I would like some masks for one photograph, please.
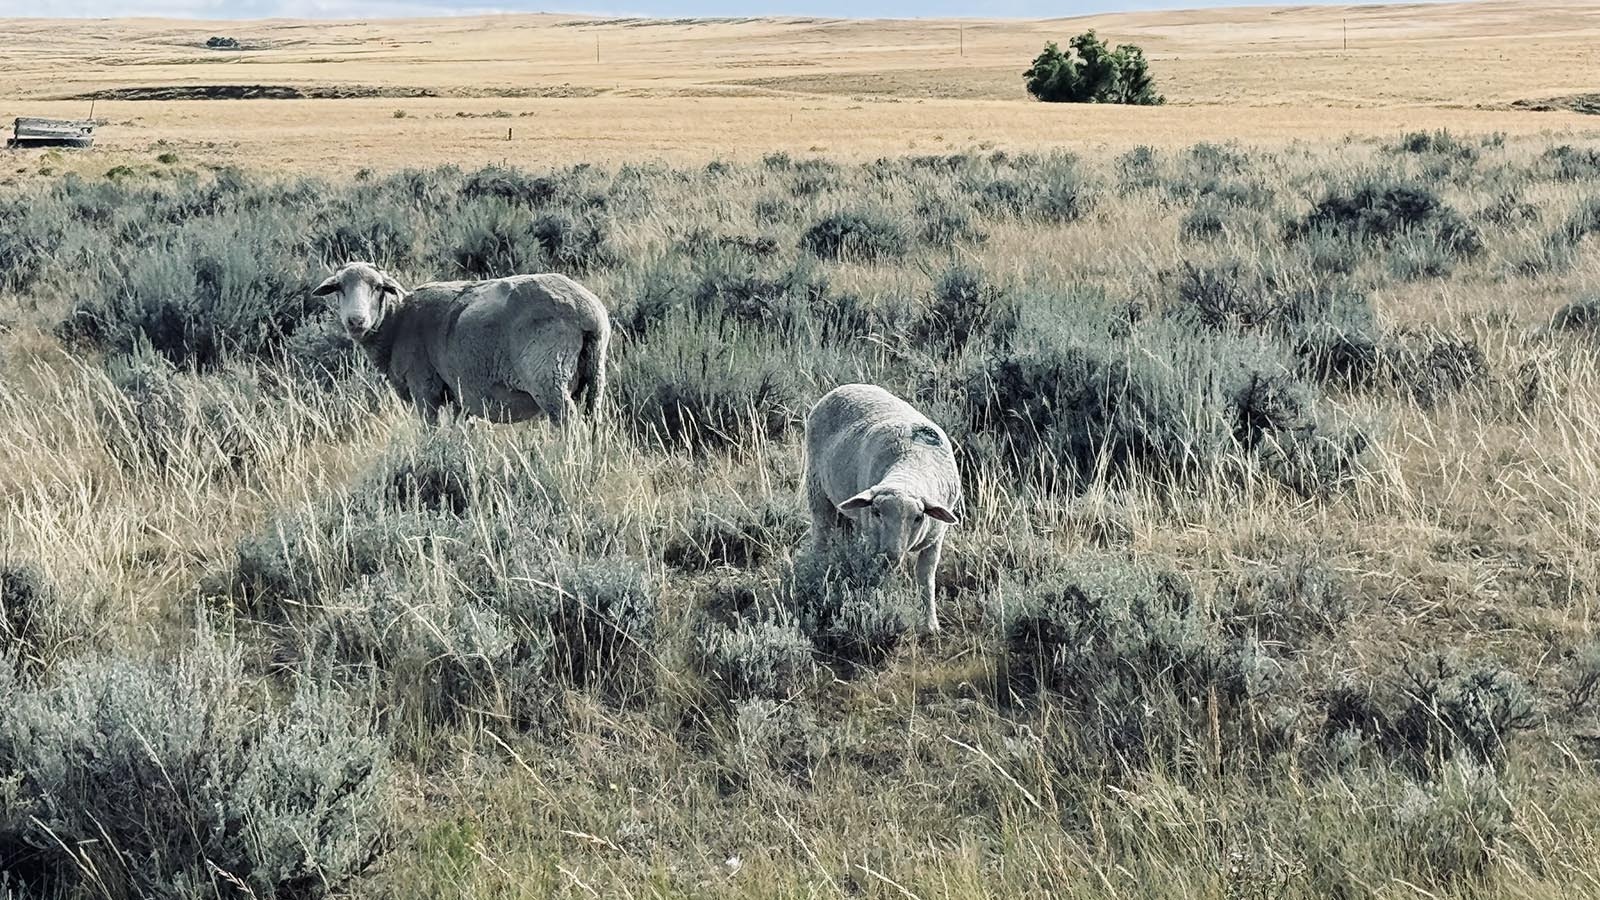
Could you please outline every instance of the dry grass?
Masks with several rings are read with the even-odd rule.
[[[669,571],[656,563],[705,501],[790,505],[798,471],[794,436],[698,455],[650,446],[617,422],[563,437],[544,428],[471,426],[451,433],[474,459],[550,479],[570,499],[573,522],[605,529],[613,543],[666,578],[657,691],[630,704],[579,690],[562,693],[559,728],[524,733],[487,718],[445,728],[395,714],[404,808],[394,847],[354,890],[369,897],[1231,897],[1400,896],[1557,898],[1593,892],[1600,853],[1593,706],[1568,707],[1574,651],[1594,640],[1600,533],[1600,371],[1590,337],[1540,335],[1555,308],[1600,286],[1595,235],[1582,240],[1569,268],[1518,269],[1596,187],[1540,175],[1549,139],[1464,140],[1479,156],[1434,179],[1443,200],[1470,215],[1508,189],[1539,209],[1538,221],[1481,227],[1485,247],[1441,277],[1397,278],[1384,251],[1358,252],[1348,283],[1372,295],[1384,328],[1441,328],[1482,348],[1488,377],[1428,408],[1385,389],[1327,390],[1323,402],[1372,425],[1369,473],[1350,489],[1308,500],[1259,473],[1178,492],[1093,478],[1080,493],[1048,493],[992,471],[974,486],[942,587],[947,633],[902,647],[879,672],[822,678],[780,705],[725,708],[690,663],[699,607],[718,577]],[[117,430],[95,411],[120,403],[95,353],[61,346],[48,330],[86,290],[66,267],[0,301],[5,377],[0,383],[0,552],[39,567],[89,617],[94,638],[138,653],[179,643],[209,576],[230,566],[236,543],[360,485],[389,448],[416,441],[421,428],[400,404],[332,405],[301,384],[233,437],[250,451],[222,468],[206,429],[179,434],[168,462],[130,465],[116,457]],[[1344,583],[1350,616],[1331,632],[1281,649],[1281,664],[1305,680],[1295,750],[1261,757],[1229,744],[1219,726],[1127,772],[1075,744],[1086,710],[1059,703],[1024,711],[999,704],[998,618],[1021,590],[1012,579],[1096,552],[1172,567],[1208,598],[1249,572],[1273,571],[1308,553]],[[989,239],[955,251],[1043,309],[1088,287],[1159,311],[1182,264],[1240,258],[1257,267],[1299,264],[1282,228],[1327,189],[1360,171],[1433,172],[1442,160],[1354,142],[1251,152],[1238,178],[1260,180],[1276,199],[1232,210],[1224,233],[1204,242],[1181,236],[1192,201],[1169,192],[1184,157],[1168,154],[1156,185],[1119,189],[1125,166],[1105,153],[1081,163],[1101,200],[1083,221],[1050,224],[979,215]],[[781,258],[795,257],[802,229],[823,212],[867,199],[905,217],[921,173],[877,178],[849,169],[815,198],[795,197],[796,172],[754,164],[716,177],[697,169],[583,175],[608,191],[617,259],[585,277],[621,313],[641,297],[641,268],[685,257],[680,243],[694,225],[729,233],[775,232]],[[1335,762],[1315,692],[1340,678],[1388,684],[1403,665],[1443,651],[1495,660],[1530,683],[1538,700],[1536,728],[1514,737],[1499,767],[1453,762],[1424,777],[1369,747]],[[820,263],[836,290],[860,292],[873,306],[919,303],[951,252],[918,244],[902,261]],[[863,340],[847,362],[911,380],[917,365]],[[277,635],[245,615],[234,624],[262,659]],[[774,226],[756,220],[756,201],[775,197],[795,218]],[[788,549],[744,574],[777,579]],[[624,374],[641,351],[624,340],[616,364]],[[242,371],[264,383],[274,366],[254,360]],[[486,517],[480,533],[530,523]],[[335,546],[318,550],[321,565],[338,564]]]
[[[1477,133],[1594,132],[1594,119],[1576,113],[1515,111],[1516,101],[1544,101],[1594,90],[1579,74],[1600,68],[1600,7],[1594,3],[1494,1],[1443,5],[1273,8],[1136,14],[1042,21],[851,21],[796,19],[653,21],[530,16],[351,23],[14,20],[0,23],[0,92],[14,99],[7,113],[84,116],[89,93],[132,88],[221,85],[274,85],[346,95],[351,99],[100,102],[101,149],[88,156],[17,160],[16,174],[79,168],[94,171],[172,151],[188,162],[228,163],[281,171],[335,172],[439,164],[618,162],[646,159],[698,162],[713,156],[746,159],[774,150],[861,159],[902,153],[987,148],[1182,146],[1197,140],[1239,140],[1259,144],[1438,128]],[[1170,105],[1161,109],[1058,108],[1028,102],[1019,73],[1046,40],[1062,40],[1087,26],[1146,47]],[[221,30],[253,50],[207,51],[204,41]]]

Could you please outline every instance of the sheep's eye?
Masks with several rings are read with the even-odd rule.
[[[876,518],[881,518],[881,511],[875,507],[872,510],[872,515]]]

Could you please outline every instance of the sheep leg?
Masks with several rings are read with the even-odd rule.
[[[534,398],[541,411],[557,426],[563,426],[577,415],[578,409],[570,390],[577,360],[553,342],[543,347],[536,341],[525,350],[516,369],[521,389]]]
[[[812,523],[811,535],[814,552],[822,552],[828,543],[847,530],[848,521],[838,511],[818,482],[807,473],[804,476],[804,492]]]
[[[435,376],[424,380],[407,391],[410,400],[428,426],[438,426],[450,401],[450,394],[442,378]]]
[[[533,395],[540,408],[548,417],[551,423],[559,427],[574,419],[578,412],[576,404],[570,394],[560,386],[547,384]]]
[[[935,575],[942,551],[942,539],[925,548],[918,556],[916,563],[916,582],[926,601],[926,633],[936,633],[940,630],[935,603]]]

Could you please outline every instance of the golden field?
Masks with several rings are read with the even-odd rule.
[[[349,23],[11,20],[0,22],[0,115],[85,116],[91,93],[131,88],[267,85],[346,99],[97,102],[103,157],[136,157],[169,146],[192,157],[286,171],[342,171],[451,162],[469,165],[509,160],[529,164],[744,158],[775,150],[850,158],[980,148],[1171,146],[1228,139],[1267,144],[1439,128],[1473,132],[1592,134],[1600,125],[1581,113],[1517,111],[1517,101],[1543,102],[1596,90],[1581,73],[1600,71],[1600,4],[1496,1],[1437,5],[1269,8],[1111,15],[1041,21],[974,20],[850,21],[813,19],[641,20],[535,15]],[[1144,46],[1169,105],[1159,109],[1065,108],[1030,103],[1019,75],[1041,46],[1092,27],[1111,39]],[[204,41],[219,33],[238,39],[246,51],[209,51]]]

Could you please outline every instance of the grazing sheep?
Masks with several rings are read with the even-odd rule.
[[[959,521],[952,510],[961,502],[961,487],[952,445],[942,429],[905,401],[874,385],[848,384],[828,392],[810,411],[806,419],[802,491],[813,520],[813,537],[818,546],[838,535],[859,528],[871,550],[900,566],[910,554],[916,558],[916,580],[927,601],[926,631],[939,630],[934,601],[934,578],[947,528]]]
[[[346,328],[402,399],[412,403],[432,422],[446,405],[499,422],[524,421],[542,412],[559,425],[576,413],[576,399],[582,395],[586,412],[594,414],[604,389],[610,318],[600,300],[587,289],[561,274],[523,275],[477,282],[444,282],[425,284],[408,293],[395,279],[366,262],[352,262],[342,267],[313,291],[316,296],[341,293],[339,313]]]

